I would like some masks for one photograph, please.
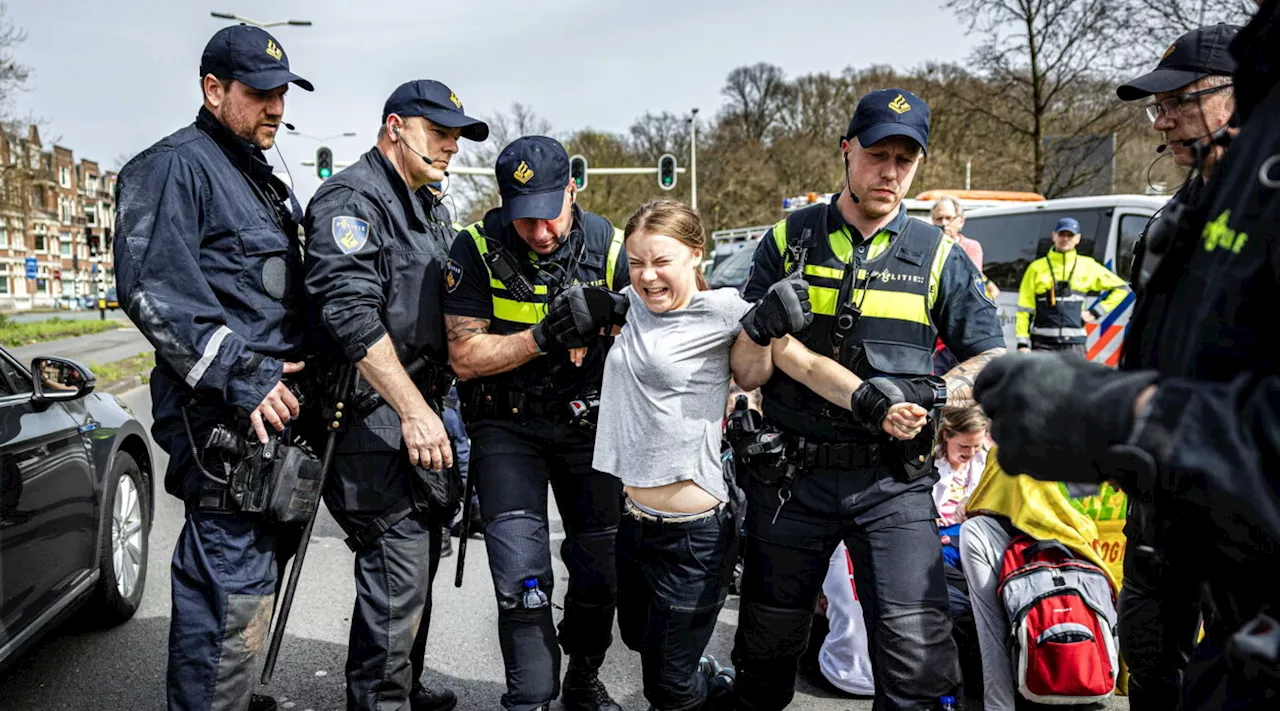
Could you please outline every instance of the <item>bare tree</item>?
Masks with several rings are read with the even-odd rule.
[[[1132,20],[1129,26],[1132,41],[1153,52],[1161,51],[1181,35],[1196,28],[1221,22],[1239,25],[1245,25],[1257,7],[1252,0],[1128,0]]]
[[[754,65],[739,67],[731,71],[722,92],[729,99],[729,103],[724,109],[724,120],[731,126],[736,128],[745,140],[763,141],[777,120],[788,93],[784,73],[779,67],[763,62]]]
[[[952,93],[969,113],[985,117],[1001,129],[1021,138],[1031,158],[1025,177],[1033,190],[1042,192],[1052,185],[1065,193],[1092,177],[1056,175],[1052,182],[1046,174],[1046,139],[1052,137],[1069,143],[1113,133],[1129,118],[1112,92],[1099,92],[1097,88],[1134,66],[1134,49],[1125,43],[1129,19],[1123,6],[1113,0],[949,0],[947,6],[969,21],[970,29],[986,36],[970,59],[983,84],[980,91]]]
[[[665,153],[672,153],[682,165],[688,162],[689,138],[690,134],[689,119],[667,112],[659,114],[646,113],[635,121],[629,129],[630,138],[629,147],[642,158],[655,164],[660,156]],[[592,163],[596,162],[589,157]]]

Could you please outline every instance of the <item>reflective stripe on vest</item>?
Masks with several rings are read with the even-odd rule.
[[[489,277],[494,318],[514,323],[532,325],[539,323],[546,316],[547,306],[546,302],[548,290],[546,285],[532,285],[536,298],[541,298],[540,302],[524,302],[499,294],[507,294],[506,286],[494,276],[485,257],[489,252],[486,238],[480,233],[479,222],[466,228],[465,232],[469,234],[475,243]]]
[[[613,237],[610,243],[605,266],[606,272],[606,282],[608,289],[613,290],[615,269],[616,262],[624,243],[624,234],[622,230],[615,228]]]

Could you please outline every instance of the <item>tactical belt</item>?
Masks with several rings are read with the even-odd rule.
[[[423,356],[405,366],[406,372],[422,392],[426,401],[438,404],[443,402],[456,381],[456,377],[449,367],[430,362]],[[357,415],[365,416],[385,403],[385,399],[366,381],[360,378],[355,398]]]
[[[804,437],[794,439],[788,438],[787,445],[787,457],[802,469],[843,469],[878,466],[882,459],[882,446],[878,444],[838,443],[819,443],[807,442]]]
[[[599,396],[586,395],[575,398],[552,398],[538,397],[533,393],[508,389],[496,386],[481,386],[470,395],[464,405],[463,417],[467,421],[493,419],[518,421],[547,420],[559,423],[570,423],[590,415],[590,411],[598,407]]]

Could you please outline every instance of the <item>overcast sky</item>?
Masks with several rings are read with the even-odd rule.
[[[33,71],[28,90],[15,100],[16,111],[43,119],[42,136],[110,167],[191,121],[199,106],[198,64],[204,44],[226,21],[209,17],[210,9],[240,14],[259,22],[293,19],[312,20],[314,26],[270,28],[289,56],[292,70],[316,84],[315,93],[291,89],[284,117],[300,131],[320,137],[354,130],[358,137],[328,140],[339,161],[352,159],[372,145],[386,96],[403,80],[438,78],[455,90],[470,115],[487,116],[520,100],[562,132],[585,128],[622,132],[644,111],[684,113],[697,106],[705,117],[719,110],[724,79],[733,67],[763,61],[778,65],[790,76],[878,64],[910,69],[928,60],[960,61],[968,54],[974,40],[941,0],[860,0],[820,3],[801,0],[629,0],[469,0],[449,3],[342,0],[276,2],[165,0],[8,0],[8,17],[29,35],[14,54]],[[304,201],[316,187],[314,172],[298,164],[314,155],[315,140],[283,135],[279,143]]]

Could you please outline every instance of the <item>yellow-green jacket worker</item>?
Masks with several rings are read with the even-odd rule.
[[[1084,355],[1086,339],[1085,325],[1103,317],[1122,302],[1128,289],[1125,281],[1092,258],[1077,254],[1076,248],[1081,238],[1079,222],[1068,217],[1059,220],[1053,235],[1054,248],[1047,255],[1032,262],[1028,267],[1021,282],[1016,325],[1017,347],[1019,351],[1034,350],[1071,351]],[[1086,296],[1096,296],[1110,291],[1104,300],[1087,311],[1083,308]]]

